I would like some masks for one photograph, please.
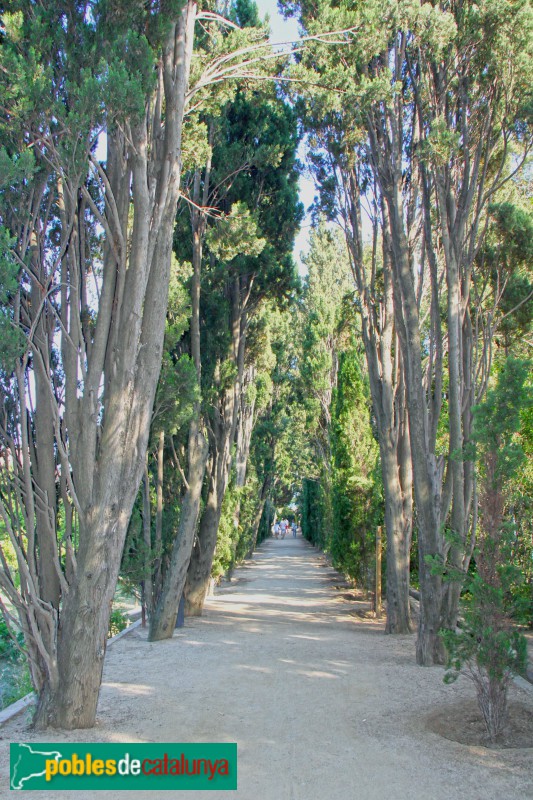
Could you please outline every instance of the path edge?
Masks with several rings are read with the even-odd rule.
[[[8,706],[0,712],[0,727],[21,713],[30,706],[34,704],[36,699],[35,693],[31,692]],[[112,644],[129,634],[133,629],[138,628],[141,624],[141,619],[138,619],[126,628],[107,640],[106,650]]]

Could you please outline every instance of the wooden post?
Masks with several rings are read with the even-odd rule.
[[[375,614],[376,618],[380,618],[382,614],[381,599],[381,594],[382,590],[381,585],[382,537],[382,527],[378,525],[376,535],[376,548],[375,571]]]

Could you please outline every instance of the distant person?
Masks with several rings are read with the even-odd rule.
[[[280,532],[280,524],[277,522],[276,522],[273,527],[274,536],[275,538],[279,538]]]
[[[291,529],[292,527],[292,532],[293,538],[296,538],[297,534],[297,526],[295,521],[293,521],[292,524]]]
[[[280,523],[280,530],[281,538],[284,538],[287,530],[288,522],[286,519],[282,519]]]

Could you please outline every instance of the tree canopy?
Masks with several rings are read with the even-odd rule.
[[[533,623],[531,415],[524,387],[531,388],[533,219],[531,209],[533,11],[530,0],[484,0],[440,3],[415,0],[285,0],[279,5],[302,26],[302,41],[275,53],[268,41],[268,26],[253,0],[232,3],[16,0],[0,7],[0,572],[0,595],[6,624],[25,651],[38,701],[36,727],[89,727],[94,724],[109,621],[117,580],[141,596],[153,641],[171,637],[180,601],[190,615],[201,615],[209,585],[251,553],[280,516],[299,522],[305,538],[328,552],[335,566],[367,594],[374,592],[376,529],[384,526],[387,634],[411,632],[410,590],[415,583],[421,598],[416,647],[418,664],[444,663],[457,644],[454,633],[465,596],[485,578],[484,541],[514,562],[501,595],[512,599],[513,625]],[[316,184],[308,251],[299,276],[293,254],[295,237],[305,217],[297,183],[305,168]],[[492,502],[497,524],[487,522]]]

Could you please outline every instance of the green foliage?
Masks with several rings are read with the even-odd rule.
[[[300,503],[300,509],[302,533],[305,538],[317,547],[324,547],[326,540],[327,531],[325,526],[326,506],[324,492],[322,485],[318,480],[310,478],[303,478],[302,493]]]
[[[120,608],[114,608],[111,613],[109,623],[108,634],[108,638],[115,636],[123,630],[128,627],[129,621],[127,616]]]
[[[478,460],[482,480],[486,491],[506,491],[511,481],[525,458],[525,451],[516,436],[521,426],[521,415],[530,409],[533,401],[526,383],[529,362],[509,356],[505,361],[497,380],[497,385],[488,391],[484,402],[474,408],[474,424],[472,440]]]
[[[328,540],[328,548],[336,567],[369,590],[372,584],[375,528],[381,522],[382,502],[376,471],[378,465],[379,449],[373,435],[370,423],[370,402],[367,385],[363,377],[361,356],[353,346],[340,354],[338,386],[333,397],[332,445],[333,457],[333,527]]]
[[[524,451],[516,436],[520,428],[521,409],[531,407],[531,398],[526,389],[527,363],[509,357],[505,362],[495,385],[487,394],[485,402],[475,408],[472,440],[476,453],[479,477],[480,530],[475,551],[475,571],[466,577],[463,623],[460,631],[446,631],[442,634],[448,654],[446,681],[451,682],[463,671],[475,682],[479,704],[492,742],[500,735],[506,716],[507,687],[512,674],[524,672],[526,661],[526,641],[516,627],[516,598],[509,589],[521,579],[520,567],[515,562],[516,528],[508,502],[511,495],[511,483],[524,459]]]
[[[518,438],[524,451],[525,457],[512,482],[509,506],[513,513],[516,526],[516,537],[512,556],[514,564],[519,568],[521,580],[511,585],[510,589],[516,609],[517,619],[523,624],[533,628],[533,408],[531,404],[521,410]],[[533,377],[531,367],[526,385],[529,397],[533,396]]]
[[[138,592],[143,581],[151,577],[155,562],[163,554],[159,553],[151,542],[149,547],[143,538],[142,500],[139,494],[136,500],[130,520],[122,557],[120,572],[120,581],[125,590],[133,595]]]
[[[21,649],[24,644],[23,634],[21,632],[11,633],[4,619],[5,618],[0,618],[0,659],[11,662],[11,663],[19,661],[21,657]]]
[[[344,239],[327,228],[325,221],[320,218],[311,238],[311,248],[306,260],[308,271],[304,296],[304,319],[302,319],[300,372],[302,387],[302,404],[305,410],[305,433],[312,456],[313,474],[306,470],[300,502],[303,536],[330,553],[336,567],[366,587],[370,584],[375,526],[381,522],[382,506],[380,481],[377,475],[378,449],[371,427],[371,407],[367,380],[363,372],[363,362],[352,298],[353,287]]]
[[[250,256],[259,256],[266,244],[266,240],[258,235],[258,224],[251,212],[241,201],[234,203],[228,215],[222,213],[219,217],[215,226],[211,228],[207,235],[206,240],[209,249],[217,259],[225,263],[229,263],[239,255]]]
[[[497,327],[497,341],[502,342],[507,348],[521,339],[531,328],[533,320],[533,305],[530,301],[533,290],[532,266],[533,262],[533,216],[529,210],[516,203],[507,201],[489,205],[489,225],[485,244],[478,258],[480,268],[489,272],[493,294],[498,301],[499,323]]]
[[[261,488],[253,458],[248,463],[246,482],[243,487],[237,488],[233,485],[227,490],[224,500],[218,535],[212,574],[215,579],[222,575],[230,577],[235,566],[242,562],[249,553],[254,542],[256,518]],[[270,531],[275,513],[275,507],[268,498],[263,508],[255,541],[256,546],[270,536]]]
[[[240,492],[233,486],[228,489],[225,494],[222,507],[222,512],[218,530],[217,541],[211,574],[215,581],[234,567],[235,563],[235,556],[239,534],[238,528],[234,522],[235,514],[239,499]]]
[[[276,510],[272,502],[268,498],[263,509],[258,532],[257,544],[259,544],[270,536],[271,532],[271,528],[274,521]]]
[[[461,632],[443,631],[442,635],[448,655],[447,666],[448,670],[445,676],[445,683],[453,683],[465,668],[475,669],[488,680],[506,684],[512,674],[523,674],[527,662],[526,639],[518,630],[496,629],[487,621],[485,614],[479,608],[502,607],[503,603],[502,595],[489,590],[487,586],[474,579],[470,585],[470,589],[475,595],[480,604],[478,609],[465,611],[465,619]]]
[[[23,634],[19,631],[11,633],[4,619],[0,617],[0,708],[4,708],[32,691],[31,680],[28,667],[26,663],[23,650],[24,644]]]
[[[32,692],[33,687],[29,670],[27,664],[22,660],[15,663],[11,662],[4,662],[0,659],[0,708],[3,709]]]
[[[0,227],[0,339],[2,343],[0,349],[0,369],[8,374],[13,371],[16,359],[22,355],[26,344],[24,335],[13,323],[13,311],[10,299],[17,289],[18,270],[13,258],[11,250],[15,241],[4,227]]]
[[[232,102],[227,105],[217,123],[213,149],[213,185],[221,184],[226,188],[221,210],[225,215],[208,237],[213,237],[220,249],[222,236],[215,234],[219,225],[227,240],[218,258],[225,265],[231,260],[232,269],[241,274],[256,274],[251,302],[258,298],[268,296],[286,297],[294,287],[295,279],[291,254],[295,234],[303,215],[303,208],[298,199],[298,184],[299,166],[296,155],[299,139],[295,112],[273,92],[272,87],[265,86],[263,90],[255,89],[250,92],[239,89]]]

